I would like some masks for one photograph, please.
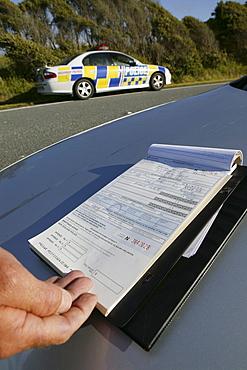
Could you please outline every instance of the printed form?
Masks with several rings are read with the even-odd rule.
[[[36,252],[40,254],[60,272],[66,273],[76,269],[82,270],[85,274],[93,280],[92,292],[99,296],[99,306],[104,314],[108,314],[112,309],[164,250],[191,221],[194,217],[193,212],[203,203],[203,207],[210,201],[212,189],[217,187],[221,188],[228,179],[229,170],[201,170],[196,163],[188,169],[185,164],[181,165],[178,159],[172,160],[157,158],[155,150],[155,156],[150,156],[142,160],[114,180],[70,213],[44,232],[30,240]]]

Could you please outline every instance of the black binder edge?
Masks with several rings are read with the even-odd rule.
[[[151,268],[148,272],[135,286],[110,314],[108,318],[144,349],[149,351],[160,335],[193,290],[196,285],[205,274],[223,247],[246,213],[247,201],[247,167],[241,166],[236,169],[231,179],[192,223],[190,227],[176,240]],[[224,202],[224,204],[220,212],[195,256],[188,259],[181,256],[199,231],[214,213]]]

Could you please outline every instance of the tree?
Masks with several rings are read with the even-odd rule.
[[[219,46],[218,42],[215,37],[214,33],[209,27],[206,23],[202,22],[195,18],[191,16],[187,16],[182,19],[183,24],[186,26],[187,30],[188,28],[190,38],[194,41],[196,47],[202,56],[204,53],[213,52],[218,52],[219,50]]]
[[[202,62],[203,66],[207,68],[209,67],[214,68],[218,66],[221,62],[223,57],[221,53],[220,54],[219,44],[215,37],[214,33],[209,27],[206,23],[202,22],[195,18],[190,16],[187,16],[182,19],[183,23],[189,31],[189,35],[195,44],[197,49],[199,52]]]
[[[247,56],[247,1],[244,5],[233,1],[225,1],[227,2],[220,1],[212,14],[212,18],[209,19],[207,23],[214,33],[219,41],[220,49],[226,51],[228,55],[233,56],[237,60],[246,64]]]
[[[15,33],[20,35],[24,32],[25,28],[25,22],[23,14],[19,7],[9,0],[0,0],[0,29],[2,32],[6,32]]]
[[[20,35],[7,33],[2,33],[0,36],[0,48],[4,49],[8,57],[14,62],[16,74],[27,79],[32,81],[34,77],[37,67],[48,64],[54,65],[60,60],[62,55],[58,52],[57,54],[48,49],[41,46],[33,41],[23,39]]]
[[[174,17],[160,5],[150,0],[144,0],[145,3],[149,10],[149,21],[151,25],[151,31],[149,39],[149,47],[152,54],[151,59],[154,63],[168,65],[174,75],[178,80],[181,76],[188,75],[197,75],[201,73],[202,67],[198,51],[196,49],[195,45],[191,39],[188,31],[184,24]]]

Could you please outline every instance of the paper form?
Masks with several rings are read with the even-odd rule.
[[[85,274],[93,280],[92,292],[98,295],[100,308],[106,316],[115,306],[146,270],[171,243],[184,228],[193,220],[195,211],[201,205],[205,206],[211,199],[212,188],[217,192],[229,178],[229,169],[225,171],[219,170],[208,171],[188,168],[170,160],[165,160],[152,156],[142,160],[114,180],[62,219],[41,234],[30,240],[33,249],[50,263],[54,268],[63,273],[76,269],[82,270]]]

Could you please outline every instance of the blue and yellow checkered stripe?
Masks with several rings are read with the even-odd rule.
[[[131,86],[136,85],[143,84],[147,82],[147,77],[145,76],[141,76],[143,77],[125,77],[123,81],[123,86]]]

